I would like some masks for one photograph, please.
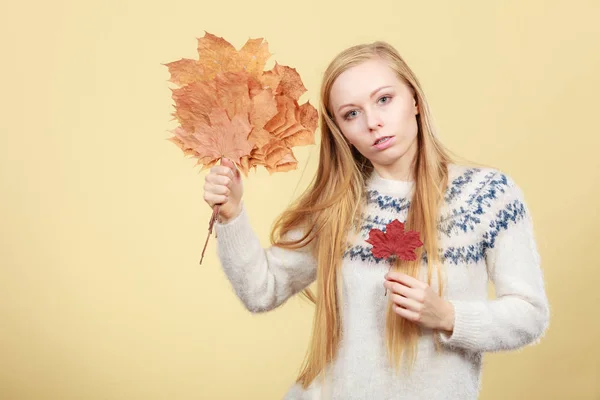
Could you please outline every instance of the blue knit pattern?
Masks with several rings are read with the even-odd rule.
[[[451,202],[462,192],[466,185],[472,181],[474,173],[477,171],[473,168],[467,170],[460,176],[452,181],[448,188],[446,192],[445,199],[446,202],[449,203]]]
[[[388,211],[392,211],[396,213],[400,213],[408,210],[410,203],[406,198],[395,198],[391,196],[385,195],[380,194],[377,190],[369,190],[367,193],[367,205],[374,204],[381,210]]]
[[[442,262],[453,264],[475,264],[480,262],[486,257],[486,250],[494,247],[501,232],[507,230],[527,215],[526,205],[519,199],[501,205],[501,196],[509,189],[510,183],[506,175],[492,170],[484,174],[477,168],[469,168],[449,183],[444,198],[446,207],[438,226],[438,236],[441,240],[444,236],[450,239],[459,235],[475,235],[476,240],[468,240],[473,244],[466,246],[450,246],[439,250],[439,255]],[[368,190],[367,195],[367,208],[370,212],[362,218],[360,236],[364,241],[348,246],[344,256],[352,260],[375,263],[390,263],[394,260],[377,259],[372,254],[370,244],[364,243],[371,229],[376,228],[385,232],[385,226],[394,219],[405,221],[410,203],[407,199],[384,195],[375,190]],[[381,217],[379,211],[390,213],[395,217]],[[428,260],[424,251],[423,262]]]

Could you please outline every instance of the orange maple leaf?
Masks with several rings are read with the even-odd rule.
[[[244,174],[248,176],[248,171],[260,165],[264,166],[270,174],[277,172],[285,172],[296,168],[297,162],[291,147],[312,144],[314,143],[314,132],[317,127],[318,119],[318,112],[308,101],[299,107],[297,102],[287,96],[277,96],[273,102],[277,102],[278,113],[261,129],[254,128],[249,139],[259,138],[254,141],[257,146],[250,155],[242,159],[240,168]]]
[[[308,100],[307,102],[302,105],[298,108],[297,117],[304,128],[311,132],[315,131],[318,125],[318,112],[315,107],[312,106]]]
[[[189,59],[180,59],[180,60],[165,64],[168,68],[171,75],[169,80],[174,83],[181,86],[202,80],[204,76],[204,70],[198,61]]]
[[[283,141],[290,147],[312,144],[314,143],[314,131],[316,128],[316,121],[317,111],[308,103],[302,106],[305,108],[300,108],[295,100],[286,96],[276,96],[279,113],[269,121],[265,128],[271,132],[277,138]],[[302,123],[302,119],[307,126],[306,128]],[[314,123],[311,119],[315,119]]]
[[[297,162],[290,148],[283,143],[279,142],[272,142],[270,145],[265,147],[264,152],[264,166],[270,173],[287,171],[296,168]]]
[[[247,73],[243,72],[233,73],[221,73],[214,77],[215,87],[216,92],[212,95],[217,98],[217,102],[220,107],[226,110],[229,117],[231,118],[235,115],[243,114],[248,115],[252,106],[252,104],[249,93],[248,81],[249,77]]]
[[[252,145],[246,140],[251,128],[246,116],[240,115],[236,115],[230,120],[224,110],[220,109],[214,109],[209,115],[210,121],[210,125],[200,123],[192,134],[181,128],[177,128],[174,133],[179,140],[183,145],[185,150],[193,150],[199,159],[199,163],[203,164],[205,167],[209,164],[213,164],[222,158],[225,157],[239,164],[242,157],[249,155],[252,149]]]
[[[276,93],[281,95],[288,96],[297,101],[306,91],[306,89],[302,82],[301,78],[296,69],[276,63],[271,72],[274,75],[278,78],[279,82]],[[275,80],[272,76],[270,79]]]
[[[199,57],[199,65],[204,69],[204,79],[211,79],[221,72],[238,72],[245,71],[252,75],[257,76],[261,74],[268,59],[271,55],[268,49],[268,44],[261,39],[249,39],[239,52],[228,42],[222,38],[216,36],[206,32],[204,37],[198,39],[198,44],[197,48]]]
[[[252,98],[252,108],[250,112],[250,118],[253,129],[248,139],[254,143],[257,147],[261,147],[268,143],[271,139],[271,133],[264,128],[268,121],[269,121],[278,113],[277,102],[274,97],[271,89],[267,89],[261,91]]]
[[[216,91],[216,86],[214,81],[208,81],[204,82],[194,82],[179,88],[172,90],[172,96],[175,103],[175,111],[174,115],[184,130],[189,131],[194,131],[196,126],[201,123],[209,124],[210,122],[208,115],[214,108],[218,107],[218,100],[215,95]]]

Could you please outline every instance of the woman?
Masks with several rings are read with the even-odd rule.
[[[521,348],[541,338],[548,324],[549,312],[530,215],[519,187],[506,175],[494,169],[463,166],[454,163],[434,134],[429,109],[418,80],[394,48],[384,42],[349,47],[334,59],[324,75],[321,93],[321,144],[318,171],[310,188],[279,218],[272,233],[272,246],[263,250],[249,223],[242,201],[242,183],[231,161],[213,168],[206,178],[205,201],[211,206],[221,204],[217,226],[219,259],[237,294],[251,312],[263,312],[276,308],[301,290],[316,303],[312,340],[298,382],[287,392],[286,399],[474,399],[478,396],[483,352]],[[406,224],[406,228],[418,232],[424,245],[416,249],[416,261],[375,258],[371,244],[366,242],[371,228],[385,230],[386,224],[396,219]],[[496,299],[488,300],[488,279],[495,283]],[[316,279],[316,295],[305,290]]]

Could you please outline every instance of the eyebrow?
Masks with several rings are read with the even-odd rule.
[[[393,87],[391,86],[383,86],[374,90],[370,95],[370,97],[373,97],[375,94],[384,89],[388,89]],[[343,105],[338,108],[338,112],[345,107],[353,105],[354,104],[349,103]]]

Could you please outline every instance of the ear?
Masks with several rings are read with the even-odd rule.
[[[414,111],[415,115],[419,115],[420,111],[420,107],[417,103],[416,95],[413,99]]]

